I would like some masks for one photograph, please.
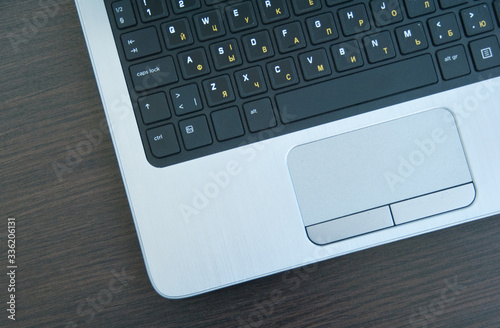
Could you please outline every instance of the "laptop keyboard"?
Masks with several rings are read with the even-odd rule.
[[[500,75],[500,48],[499,43],[500,1],[444,0],[264,0],[242,1],[198,0],[106,0],[106,6],[148,162],[157,167],[164,167],[274,137],[487,79]]]

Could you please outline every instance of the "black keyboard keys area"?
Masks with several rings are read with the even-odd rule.
[[[181,47],[192,44],[194,41],[187,19],[184,18],[182,19],[170,22],[167,24],[163,24],[162,27],[165,42],[168,49],[173,49]]]
[[[147,22],[162,18],[168,16],[168,11],[164,0],[137,0],[138,5],[140,14],[143,22]]]
[[[248,29],[253,27],[257,25],[257,22],[252,4],[251,2],[244,2],[232,5],[226,7],[226,13],[231,31],[236,32]]]
[[[480,5],[468,8],[461,11],[461,15],[466,34],[469,36],[473,36],[479,34],[493,30],[493,20],[492,22],[490,11],[486,5]]]
[[[179,54],[178,56],[181,69],[183,75],[185,79],[188,79],[208,74],[210,70],[207,58],[204,49],[200,48],[199,49],[195,49],[185,52]]]
[[[146,57],[161,52],[161,47],[159,42],[158,35],[155,28],[151,27],[124,34],[121,37],[121,38],[126,58],[130,60]]]
[[[174,108],[175,113],[180,116],[201,110],[203,107],[200,95],[196,84],[190,84],[188,85],[171,89],[170,93]]]
[[[444,79],[447,80],[456,78],[470,73],[470,70],[466,54],[463,45],[458,45],[456,46],[438,51],[436,56],[437,56],[439,65]]]
[[[262,70],[259,66],[248,68],[234,73],[235,77],[239,92],[239,93],[242,98],[246,98],[255,95],[260,94],[267,91],[267,89]]]
[[[179,126],[181,133],[183,142],[186,149],[190,150],[194,149],[208,145],[212,143],[212,139],[208,124],[205,116],[198,116],[193,118],[187,119],[179,122]]]
[[[235,97],[231,82],[229,76],[225,75],[213,78],[203,81],[204,90],[206,95],[209,106],[215,106],[229,102],[234,101]]]
[[[225,34],[225,30],[220,12],[217,10],[214,10],[200,14],[194,16],[194,20],[199,39],[203,41],[204,40],[212,39],[221,36]]]
[[[130,67],[130,73],[132,77],[133,84],[136,91],[143,91],[152,89],[177,82],[178,78],[172,57],[169,56],[134,65]]]
[[[214,111],[211,116],[213,123],[216,136],[219,141],[222,141],[234,138],[240,136],[244,134],[244,130],[241,122],[241,118],[237,107],[230,107],[222,110]]]
[[[227,41],[222,42],[213,44],[210,47],[216,70],[223,70],[231,67],[241,65],[242,61],[236,40],[232,39]]]
[[[199,0],[104,0],[147,159],[153,166],[164,167],[235,148],[242,145],[298,131],[377,109],[455,88],[500,75],[500,0]]]
[[[159,158],[164,157],[175,154],[180,152],[180,148],[174,128],[173,124],[168,124],[147,131],[147,135],[148,141],[152,151],[153,155]]]

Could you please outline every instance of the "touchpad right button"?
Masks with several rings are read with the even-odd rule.
[[[309,226],[387,205],[401,217],[395,224],[407,222],[410,218],[402,219],[409,213],[414,212],[411,218],[426,214],[414,210],[431,203],[435,205],[429,215],[466,206],[472,202],[475,196],[471,176],[457,129],[450,112],[444,109],[435,109],[395,120],[295,147],[289,152],[287,162],[305,227]],[[457,201],[445,201],[440,205],[439,200],[447,198]],[[470,184],[471,189],[467,187],[453,189]]]

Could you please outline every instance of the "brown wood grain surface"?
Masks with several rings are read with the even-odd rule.
[[[74,3],[69,0],[31,0],[15,1],[1,0],[0,5],[0,227],[1,246],[0,269],[0,327],[43,327],[500,327],[500,216],[493,217],[375,248],[183,300],[166,300],[155,293],[148,279],[120,175]],[[16,322],[7,319],[7,217],[16,217]]]

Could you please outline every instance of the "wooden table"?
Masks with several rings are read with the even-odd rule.
[[[500,216],[490,218],[375,248],[184,300],[167,300],[156,294],[148,280],[120,175],[74,3],[70,0],[36,0],[4,1],[0,1],[0,82],[0,145],[0,199],[1,271],[0,300],[2,304],[0,326],[9,326],[7,305],[7,218],[16,218],[16,323],[20,327],[374,327],[500,327]]]

